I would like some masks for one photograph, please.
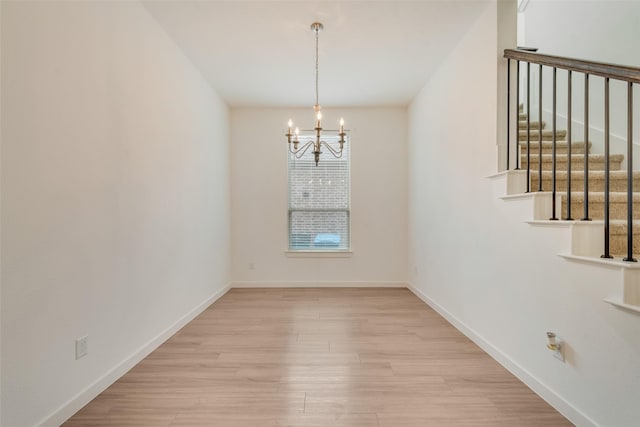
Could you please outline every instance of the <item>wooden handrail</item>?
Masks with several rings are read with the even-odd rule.
[[[504,58],[544,65],[561,69],[570,70],[593,75],[634,83],[640,83],[640,68],[578,59],[557,56],[537,53],[529,51],[513,49],[505,49],[504,54]]]

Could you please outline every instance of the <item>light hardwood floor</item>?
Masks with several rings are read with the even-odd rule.
[[[447,426],[571,426],[568,421],[431,309],[406,289],[233,289],[70,419],[64,426],[339,426],[368,427]]]

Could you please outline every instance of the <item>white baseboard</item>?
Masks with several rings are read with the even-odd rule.
[[[146,343],[140,348],[109,371],[56,410],[56,411],[35,425],[41,427],[58,427],[69,418],[112,384],[153,351],[212,304],[214,302],[220,298],[231,288],[231,283],[227,285],[213,294],[155,337]]]
[[[239,281],[230,283],[232,288],[310,288],[314,287],[323,288],[336,288],[340,287],[349,288],[404,288],[408,287],[408,282],[388,281],[302,281]]]
[[[406,285],[415,295],[441,315],[457,329],[470,339],[499,363],[535,392],[537,394],[575,425],[583,427],[599,427],[598,424],[568,402],[547,386],[534,377],[531,373],[514,361],[507,355],[487,341],[480,335],[471,328],[410,283]]]

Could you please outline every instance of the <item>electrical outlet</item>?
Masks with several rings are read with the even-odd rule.
[[[75,350],[76,360],[81,358],[87,355],[88,353],[88,336],[83,336],[85,337],[80,338],[75,341]]]
[[[547,347],[550,351],[551,350],[554,357],[563,362],[564,362],[563,346],[561,340],[558,338],[556,333],[550,331],[546,333],[548,342]]]

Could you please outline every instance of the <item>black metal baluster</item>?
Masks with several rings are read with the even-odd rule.
[[[538,191],[543,191],[542,180],[542,66],[540,63],[539,68],[539,102],[538,115],[539,119],[538,136],[539,149],[538,152],[538,179],[539,183],[538,187]]]
[[[609,78],[605,77],[605,104],[604,131],[605,147],[604,145],[605,155],[605,167],[604,172],[605,176],[604,185],[604,253],[600,258],[613,258],[610,254],[610,215],[609,208],[610,198],[609,200],[610,184],[609,178],[610,172],[610,167],[609,163],[610,153],[610,145],[609,110]]]
[[[632,132],[633,122],[632,118],[633,108],[633,90],[632,83],[628,81],[628,101],[627,112],[628,116],[627,131],[627,209],[627,257],[622,260],[632,262],[638,262],[633,256],[633,172],[633,149]]]
[[[527,182],[526,187],[526,193],[530,192],[530,179],[531,175],[530,170],[530,124],[530,67],[531,63],[527,62],[527,117],[526,121],[527,125],[526,155],[527,161],[527,171],[526,178]]]
[[[573,220],[571,213],[571,190],[572,152],[572,137],[571,133],[572,123],[572,71],[568,69],[568,92],[567,123],[567,190],[567,216],[566,220]]]
[[[516,166],[515,170],[520,170],[520,163],[521,149],[519,133],[520,101],[520,94],[519,90],[520,78],[520,62],[521,61],[517,60],[516,65],[516,78],[517,84],[516,97],[517,121],[518,125],[517,126],[517,132],[518,134],[516,142],[517,142],[516,161]]]
[[[585,74],[584,92],[584,135],[585,145],[588,146],[589,142],[589,74]],[[588,185],[589,159],[589,150],[585,149],[584,156],[584,214],[583,221],[590,221],[588,204],[589,200]]]
[[[553,67],[553,76],[552,83],[553,87],[552,102],[552,169],[552,216],[549,220],[558,220],[556,213],[556,174],[557,170],[556,159],[556,152],[557,138],[556,136],[557,122],[556,118],[557,114],[557,84],[556,79],[557,71],[556,67]]]
[[[510,76],[511,60],[507,58],[507,136],[506,143],[507,141],[506,152],[506,170],[509,171],[510,161],[510,114],[511,116],[510,107]],[[519,119],[519,110],[518,112],[518,121]]]

